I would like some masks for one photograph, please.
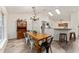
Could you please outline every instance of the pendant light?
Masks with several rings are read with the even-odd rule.
[[[37,17],[36,11],[36,7],[32,7],[34,15],[34,16],[31,17],[31,19],[35,21],[40,19]]]

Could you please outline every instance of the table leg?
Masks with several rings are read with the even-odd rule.
[[[35,42],[35,48],[37,49],[37,53],[41,53],[41,49],[42,50],[39,44],[39,41]]]

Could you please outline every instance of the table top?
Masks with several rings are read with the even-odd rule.
[[[39,41],[45,39],[46,39],[50,36],[49,35],[41,33],[37,33],[36,35],[32,32],[27,32],[34,40]]]

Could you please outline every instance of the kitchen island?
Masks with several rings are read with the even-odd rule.
[[[59,34],[62,33],[66,33],[67,35],[67,41],[69,41],[69,34],[70,30],[73,30],[70,28],[54,28],[54,40],[59,40]]]

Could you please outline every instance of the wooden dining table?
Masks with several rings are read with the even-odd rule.
[[[32,40],[39,41],[49,38],[48,37],[50,36],[48,35],[43,33],[39,33],[35,34],[32,32],[28,32],[26,33],[34,39]]]
[[[46,40],[47,40],[48,36],[49,37],[51,36],[43,33],[39,33],[35,34],[32,32],[27,32],[27,34],[31,37],[33,37],[31,38],[35,41],[36,45],[35,45],[38,50],[39,53],[40,51],[39,41]]]

